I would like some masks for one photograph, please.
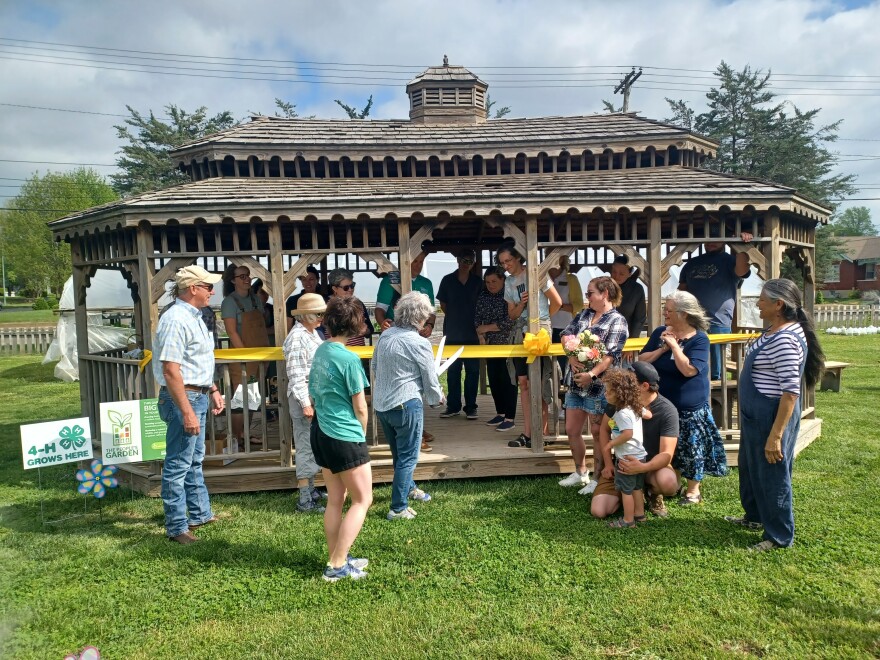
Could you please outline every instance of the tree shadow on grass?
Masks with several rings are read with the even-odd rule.
[[[196,531],[199,542],[184,547],[169,541],[165,534],[161,501],[136,495],[136,507],[130,507],[129,494],[122,492],[115,500],[108,494],[102,502],[88,498],[88,515],[42,524],[39,501],[0,507],[0,518],[4,527],[15,532],[44,536],[95,537],[118,541],[121,551],[131,555],[133,559],[184,558],[214,565],[231,566],[238,565],[269,570],[285,567],[303,578],[313,577],[321,569],[326,558],[318,553],[304,551],[284,544],[284,537],[268,533],[285,514],[293,515],[293,504],[280,498],[260,503],[260,516],[267,514],[275,523],[266,526],[266,531],[235,529],[235,516]],[[145,501],[159,504],[150,511],[141,510]],[[231,503],[224,503],[214,511],[223,514]],[[248,539],[241,541],[227,538],[230,533]],[[82,499],[75,504],[80,508],[72,513],[82,513]],[[316,528],[316,535],[323,535]]]
[[[37,383],[41,382],[57,384],[65,384],[54,376],[54,365],[43,365],[40,363],[31,363],[8,367],[4,369],[0,369],[0,378],[7,379],[16,379],[18,378],[26,380],[30,383]]]
[[[497,524],[511,530],[537,534],[551,542],[558,541],[600,549],[612,546],[646,546],[707,548],[732,547],[743,548],[760,540],[759,536],[731,525],[723,520],[723,515],[707,514],[703,507],[685,509],[671,506],[675,511],[665,520],[648,514],[648,521],[630,529],[612,529],[608,523],[622,515],[621,509],[604,520],[593,518],[590,513],[591,497],[577,495],[576,490],[557,486],[554,479],[541,478],[517,480],[511,486],[511,480],[499,480],[495,487],[490,483],[485,485],[490,496],[480,498],[471,504],[464,515],[489,525]],[[491,480],[479,480],[483,483]]]
[[[774,611],[783,613],[782,618],[787,619],[792,627],[807,628],[806,638],[823,641],[833,647],[839,647],[845,641],[846,645],[861,649],[876,655],[880,649],[880,636],[878,636],[878,625],[877,612],[869,607],[862,608],[831,601],[779,593],[770,595],[768,600]],[[828,626],[828,621],[833,621],[835,626]]]

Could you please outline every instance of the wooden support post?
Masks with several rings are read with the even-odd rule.
[[[648,219],[648,225],[650,245],[648,249],[647,262],[648,308],[647,312],[648,324],[648,333],[661,324],[662,314],[661,296],[663,263],[661,249],[661,217],[653,212]]]
[[[281,228],[277,223],[271,223],[268,228],[270,254],[269,259],[269,272],[273,292],[279,292],[273,295],[274,305],[274,321],[276,344],[281,342],[287,333],[285,310],[286,297],[281,293],[285,290]],[[276,362],[277,380],[277,388],[279,409],[280,458],[282,467],[289,467],[293,465],[292,428],[287,396],[288,379],[284,360]]]
[[[780,238],[780,220],[778,211],[770,211],[766,213],[764,221],[764,238],[771,238],[770,242],[764,244],[763,249],[766,265],[765,279],[774,279],[780,277],[782,257],[782,252]]]
[[[526,218],[526,228],[527,290],[529,294],[528,307],[528,332],[536,333],[540,330],[539,317],[539,300],[540,290],[538,252],[537,223],[537,217],[530,216]],[[531,421],[530,427],[527,431],[532,439],[532,451],[536,453],[543,453],[542,385],[541,369],[542,365],[542,358],[537,358],[529,366],[529,382]]]
[[[412,283],[411,266],[413,259],[410,247],[410,233],[409,218],[398,218],[398,248],[401,295],[408,293],[412,291]]]
[[[93,401],[90,395],[92,383],[92,362],[82,358],[89,355],[89,347],[88,324],[86,300],[86,290],[88,283],[87,266],[74,266],[72,275],[73,279],[74,313],[77,330],[77,348],[79,357],[78,368],[80,384],[81,414],[89,416],[93,436],[98,437],[98,401]],[[83,237],[78,237],[71,242],[71,256],[74,263],[83,261],[82,245]]]
[[[138,270],[138,282],[140,315],[141,325],[138,329],[145,350],[152,350],[152,340],[158,324],[158,309],[154,302],[158,297],[154,299],[153,284],[154,278],[152,256],[154,252],[152,230],[150,226],[146,225],[137,228]],[[151,378],[146,378],[147,386],[145,393],[149,396],[157,396],[157,391],[155,380]]]

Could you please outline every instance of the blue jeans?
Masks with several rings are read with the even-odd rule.
[[[416,487],[413,477],[419,454],[424,420],[422,399],[412,399],[399,406],[387,411],[378,411],[377,415],[389,444],[393,459],[394,471],[392,486],[391,511],[400,512],[408,507],[408,496],[411,490]]]
[[[454,412],[462,410],[462,398],[461,375],[463,367],[465,372],[464,383],[464,409],[466,413],[476,411],[477,407],[476,403],[479,381],[479,358],[457,359],[449,368],[447,372],[447,385],[448,389],[447,404],[447,410]]]
[[[186,395],[199,421],[200,430],[198,435],[188,435],[184,432],[182,413],[165,388],[159,392],[158,407],[160,418],[167,424],[166,439],[166,454],[162,474],[161,498],[164,506],[166,534],[171,538],[187,531],[189,526],[201,524],[213,517],[202,469],[205,452],[205,426],[209,399],[208,395],[186,390]]]
[[[721,376],[721,372],[726,362],[726,346],[722,344],[710,344],[710,376],[712,380],[720,380]],[[707,334],[727,334],[731,332],[731,327],[728,327],[712,324],[711,323]]]

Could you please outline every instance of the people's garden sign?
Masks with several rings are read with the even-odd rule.
[[[106,465],[147,461],[164,459],[166,452],[166,424],[159,418],[157,399],[146,399],[142,400],[100,403],[100,418],[102,462]]]

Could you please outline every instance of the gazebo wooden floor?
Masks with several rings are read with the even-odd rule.
[[[521,419],[516,429],[502,434],[485,424],[494,411],[491,396],[485,395],[478,398],[481,420],[466,420],[463,416],[447,419],[439,419],[440,410],[426,409],[425,429],[435,436],[432,453],[421,452],[415,475],[417,481],[482,477],[560,474],[572,472],[573,465],[564,430],[564,423],[559,420],[558,435],[554,435],[554,422],[550,424],[550,434],[544,439],[551,443],[540,454],[525,448],[509,448],[506,443],[522,432]],[[206,484],[211,493],[235,493],[291,489],[296,489],[295,467],[280,467],[276,453],[262,457],[251,457],[223,465],[222,456],[207,457],[204,468]],[[153,464],[140,463],[119,466],[118,475],[121,483],[149,496],[159,497],[162,476]],[[379,444],[370,449],[374,483],[390,483],[393,477],[391,453],[379,430]],[[797,452],[811,443],[821,433],[821,419],[802,420]],[[738,433],[734,431],[725,445],[729,466],[737,466],[738,450]],[[278,448],[277,425],[273,425],[274,439],[270,434],[270,447]],[[592,466],[592,450],[588,445],[587,460]]]

